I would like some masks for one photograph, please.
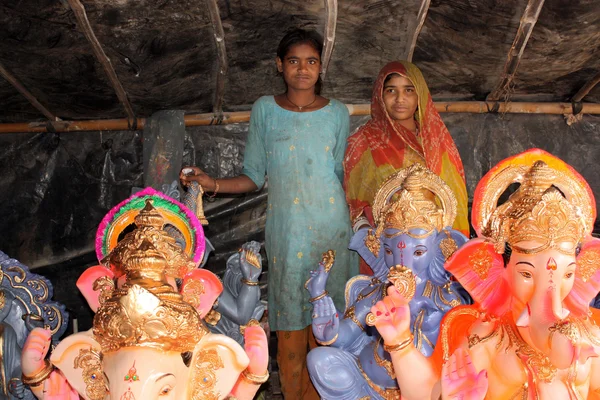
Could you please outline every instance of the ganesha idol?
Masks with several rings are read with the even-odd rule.
[[[441,392],[443,399],[594,399],[600,397],[600,331],[596,325],[597,315],[588,305],[600,289],[600,240],[590,237],[596,215],[594,198],[589,186],[577,172],[561,160],[539,149],[533,149],[503,161],[487,173],[477,186],[473,201],[472,222],[479,237],[468,242],[448,260],[446,267],[473,297],[475,305],[457,307],[447,314],[442,323],[439,341],[433,357],[426,359],[412,344],[407,298],[391,287],[386,298],[374,306],[375,324],[391,354],[403,397],[407,399],[437,399]],[[521,185],[505,202],[498,203],[502,195],[513,184]]]
[[[42,329],[35,329],[27,340],[22,357],[23,373],[31,384],[32,391],[40,399],[84,399],[88,400],[215,399],[233,398],[252,399],[261,384],[267,380],[268,349],[266,335],[256,322],[245,328],[245,349],[232,339],[209,331],[202,320],[222,290],[218,278],[208,271],[197,268],[197,262],[201,257],[201,228],[181,204],[157,194],[141,192],[110,216],[112,223],[100,226],[99,245],[108,253],[102,260],[103,265],[87,269],[78,282],[78,286],[95,313],[91,331],[73,334],[59,343],[52,353],[49,361],[45,360],[50,333]],[[182,250],[163,228],[168,224],[177,227],[186,237],[187,247]],[[133,215],[135,228],[129,234],[124,231]]]
[[[312,272],[306,286],[311,295],[314,308],[312,328],[316,340],[322,345],[309,353],[307,362],[311,379],[323,399],[400,399],[400,394],[390,356],[378,331],[369,325],[371,307],[385,296],[387,288],[392,282],[411,282],[403,288],[414,296],[410,303],[410,329],[414,334],[414,345],[425,355],[431,354],[436,343],[442,317],[448,310],[467,301],[461,294],[458,286],[444,269],[444,262],[467,239],[459,232],[450,228],[456,216],[456,201],[449,187],[437,176],[421,165],[415,164],[390,177],[377,192],[373,208],[376,230],[359,230],[350,243],[372,267],[375,276],[359,275],[348,281],[346,287],[346,307],[343,313],[337,311],[325,288],[328,274],[334,263],[334,252],[326,253],[317,270]]]

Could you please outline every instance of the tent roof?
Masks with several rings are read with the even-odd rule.
[[[327,13],[326,1],[257,0],[84,0],[83,5],[92,30],[110,61],[136,116],[144,117],[162,109],[182,109],[189,113],[212,112],[215,101],[219,63],[219,54],[214,33],[222,23],[228,70],[224,81],[223,106],[224,111],[246,110],[260,96],[281,91],[281,80],[276,77],[274,60],[277,44],[286,31],[294,27],[312,28],[325,32],[328,15],[336,20],[335,40],[331,60],[325,79],[324,94],[348,103],[368,103],[374,79],[382,66],[388,61],[405,57],[417,27],[419,8],[427,8],[423,27],[417,37],[413,60],[422,70],[436,100],[483,100],[501,84],[513,43],[523,28],[533,27],[510,86],[510,101],[568,101],[600,72],[600,2],[593,0],[367,0],[329,0],[330,5],[337,3],[337,14]],[[127,114],[71,7],[77,0],[32,0],[25,2],[10,0],[0,5],[0,63],[54,116],[64,119],[88,119],[121,118]],[[45,117],[5,79],[0,79],[0,122],[44,121]],[[528,4],[542,6],[538,17],[521,21]],[[600,102],[599,84],[585,98],[586,102]],[[210,5],[216,1],[220,16],[215,26],[211,18]],[[520,48],[520,41],[513,52],[513,64]]]

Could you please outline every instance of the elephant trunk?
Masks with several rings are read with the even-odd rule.
[[[548,356],[553,365],[560,369],[568,368],[571,364],[575,355],[575,347],[568,337],[557,332],[551,335],[552,329],[558,323],[563,320],[569,315],[569,311],[563,307],[562,300],[560,296],[560,292],[553,286],[535,294],[528,306],[526,312],[530,313],[528,324],[522,324],[522,326],[528,326],[532,342],[534,346]]]

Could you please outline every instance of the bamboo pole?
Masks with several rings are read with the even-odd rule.
[[[225,89],[225,79],[227,75],[228,65],[225,43],[225,36],[219,10],[218,5],[216,0],[207,0],[206,2],[208,7],[214,32],[215,43],[217,48],[218,58],[218,71],[216,79],[216,83],[215,98],[213,106],[213,112],[216,114],[221,114],[224,99]]]
[[[18,91],[39,111],[51,121],[59,121],[60,119],[55,116],[38,101],[35,96],[29,92],[13,74],[4,67],[2,63],[0,63],[0,74]]]
[[[407,46],[405,52],[405,60],[412,61],[414,51],[416,47],[416,43],[426,19],[431,0],[423,0],[417,17],[418,24],[415,28],[411,41],[407,42]]]
[[[496,101],[502,98],[510,92],[510,87],[516,73],[519,63],[534,27],[537,21],[542,8],[544,4],[544,0],[529,0],[525,10],[520,21],[520,25],[510,50],[508,54],[501,80],[494,90],[487,96],[486,101]]]
[[[504,103],[490,102],[483,102],[455,101],[453,102],[434,102],[437,112],[444,113],[474,113],[478,114],[491,113],[510,113],[567,115],[573,113],[572,103],[515,102]],[[0,133],[43,132],[50,130],[58,132],[93,131],[117,131],[130,129],[127,119],[110,119],[108,120],[66,121],[52,122],[14,123],[0,124]],[[241,111],[239,112],[225,112],[220,119],[213,113],[190,114],[184,116],[185,126],[204,126],[224,124],[245,123],[250,121],[250,111]],[[370,116],[370,104],[346,104],[351,116]],[[582,114],[600,115],[600,103],[582,103]],[[145,118],[137,118],[137,129],[142,130],[145,123]]]
[[[322,65],[321,78],[324,82],[328,67],[330,62],[335,41],[335,35],[337,22],[338,6],[337,0],[325,0],[325,5],[327,17],[325,28],[325,39],[322,54]]]
[[[136,120],[135,114],[125,91],[118,78],[109,58],[104,51],[91,26],[84,7],[79,0],[68,0],[69,5],[73,11],[78,23],[79,27],[91,45],[94,53],[96,57],[102,66],[106,73],[112,86],[115,91],[118,98],[122,104],[133,128]]]
[[[600,71],[578,91],[572,99],[573,102],[580,102],[599,82],[600,84]]]

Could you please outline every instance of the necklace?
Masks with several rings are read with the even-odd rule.
[[[290,103],[301,111],[303,110],[301,109],[311,106],[317,100],[317,96],[315,93],[315,96],[312,102],[303,106],[299,106],[290,100],[288,96],[288,94],[286,91],[285,96],[289,103]]]

